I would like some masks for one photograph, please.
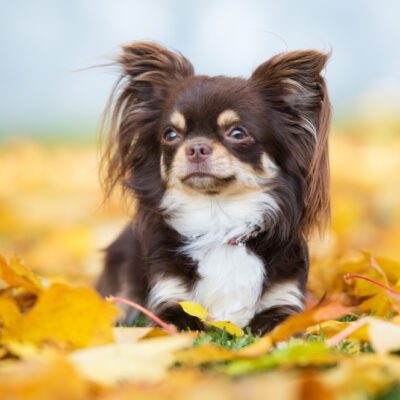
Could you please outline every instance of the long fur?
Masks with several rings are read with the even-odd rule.
[[[111,115],[107,128],[108,143],[102,161],[104,183],[108,194],[118,183],[138,200],[136,217],[107,250],[104,270],[97,287],[102,294],[121,294],[147,306],[178,327],[201,327],[199,321],[184,314],[176,302],[186,300],[202,302],[216,319],[230,319],[242,326],[249,326],[255,331],[266,332],[289,315],[298,312],[303,306],[309,260],[306,239],[316,228],[323,231],[330,218],[328,141],[330,106],[326,84],[321,74],[329,56],[312,50],[283,53],[271,58],[256,69],[249,79],[197,76],[190,62],[183,56],[152,42],[134,42],[123,47],[117,63],[121,68],[121,74],[109,102],[108,111]],[[194,188],[178,175],[190,164],[185,153],[189,145],[202,142],[214,149],[211,158],[219,175],[231,170],[232,177],[222,177],[215,180],[194,180]],[[219,134],[217,122],[224,111],[227,116],[240,115],[252,138],[237,145]],[[164,144],[161,138],[172,112],[179,112],[189,125],[180,145],[172,146]],[[232,246],[232,240],[240,242],[243,246]]]

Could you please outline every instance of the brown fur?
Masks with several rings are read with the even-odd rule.
[[[139,134],[144,130],[150,130],[154,128],[160,115],[160,105],[167,92],[179,81],[194,74],[193,66],[182,54],[172,52],[157,44],[143,41],[128,45],[122,46],[122,53],[115,62],[122,67],[122,74],[114,88],[105,111],[102,127],[108,137],[108,142],[101,162],[102,178],[108,196],[117,183],[129,179],[132,165],[140,161],[141,144],[147,144],[151,138],[146,138]],[[106,122],[111,112],[110,124],[108,128]]]
[[[192,290],[199,278],[194,261],[179,252],[186,239],[168,225],[164,211],[159,206],[170,183],[169,179],[177,154],[185,155],[182,147],[200,138],[213,145],[216,152],[232,158],[244,171],[271,178],[262,190],[268,191],[279,206],[279,216],[269,221],[260,232],[246,242],[247,249],[261,258],[268,272],[263,289],[264,294],[275,284],[290,279],[304,293],[308,269],[308,252],[305,239],[315,228],[324,229],[330,217],[328,139],[330,112],[330,105],[325,81],[321,74],[329,56],[312,50],[279,54],[259,66],[249,79],[220,77],[196,76],[190,62],[183,56],[151,42],[136,42],[124,46],[117,62],[122,71],[109,103],[107,112],[111,113],[110,124],[104,124],[108,139],[102,162],[103,179],[108,195],[118,183],[138,199],[138,209],[136,218],[107,250],[105,269],[97,287],[105,295],[121,293],[144,305],[147,304],[149,292],[157,276],[175,276],[184,281],[188,291]],[[225,139],[226,127],[217,126],[218,117],[224,110],[232,110],[240,116],[240,123],[251,132],[251,140],[235,143]],[[265,333],[299,308],[288,305],[268,309],[254,316],[249,325],[254,329]],[[174,111],[179,111],[185,117],[185,126],[176,127],[182,139],[173,145],[162,143],[162,135],[171,123],[170,118]],[[167,320],[182,328],[194,325],[173,305],[166,303],[158,310]],[[225,186],[238,188],[235,193],[246,190],[245,184],[237,177],[231,182],[215,181],[215,186],[208,194],[212,196],[224,191]],[[275,177],[263,170],[263,154],[278,167],[279,172]]]
[[[311,50],[279,54],[257,68],[252,77],[261,85],[270,89],[268,95],[280,107],[284,103],[290,107],[290,112],[285,117],[285,123],[292,124],[306,115],[315,125],[317,136],[314,141],[310,140],[310,135],[300,127],[291,127],[296,140],[303,146],[300,150],[294,145],[293,150],[304,152],[307,157],[297,159],[303,169],[308,169],[307,185],[308,191],[306,198],[306,210],[303,227],[304,233],[309,234],[315,226],[322,232],[330,221],[329,168],[328,134],[330,122],[331,108],[325,81],[320,74],[330,55]],[[287,83],[287,79],[295,80],[300,86],[292,87]]]

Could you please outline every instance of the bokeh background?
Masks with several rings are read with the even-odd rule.
[[[333,53],[326,72],[334,110],[331,149],[333,214],[332,229],[324,240],[312,239],[313,262],[322,260],[334,267],[336,260],[356,257],[363,251],[400,260],[400,2],[393,0],[374,1],[360,0],[330,2],[315,0],[292,1],[232,0],[116,0],[58,0],[18,0],[11,2],[1,1],[0,26],[0,252],[8,256],[16,252],[35,270],[49,277],[80,283],[93,282],[101,267],[102,248],[111,241],[133,212],[132,207],[117,196],[104,205],[98,178],[98,129],[101,114],[117,75],[115,69],[90,67],[109,62],[120,44],[139,39],[150,39],[179,50],[192,61],[198,73],[248,76],[257,65],[276,53],[301,48],[314,48]]]

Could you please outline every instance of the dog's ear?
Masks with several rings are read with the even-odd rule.
[[[274,109],[278,118],[278,129],[281,136],[280,140],[289,148],[289,154],[294,157],[296,167],[305,178],[305,194],[304,198],[305,212],[303,219],[304,232],[309,233],[315,225],[322,230],[330,219],[328,138],[331,109],[325,81],[321,74],[330,55],[311,50],[309,51],[297,51],[279,54],[261,65],[255,70],[250,79],[268,102],[268,106]]]
[[[143,195],[152,190],[145,181],[141,182],[133,175],[140,176],[140,169],[156,170],[147,168],[148,164],[156,162],[158,141],[154,139],[154,133],[162,111],[163,102],[170,91],[181,81],[194,73],[192,64],[181,54],[167,49],[153,42],[141,41],[123,46],[121,54],[117,59],[117,64],[122,70],[121,75],[115,86],[106,109],[102,130],[107,132],[108,140],[102,162],[102,178],[105,185],[107,195],[109,195],[116,183],[122,181],[125,187],[129,187],[136,191],[139,196]],[[150,177],[146,180],[151,181]]]
[[[180,54],[169,50],[155,43],[151,42],[142,41],[129,44],[122,47],[122,53],[117,62],[122,66],[124,75],[127,79],[127,84],[130,90],[129,95],[133,95],[138,102],[142,103],[155,100],[160,97],[165,96],[165,92],[182,79],[194,73],[192,64],[186,58]]]

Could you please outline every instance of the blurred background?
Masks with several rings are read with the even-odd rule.
[[[98,127],[102,111],[117,75],[114,69],[89,67],[109,62],[116,53],[120,44],[139,39],[151,39],[178,50],[191,60],[198,73],[248,76],[257,65],[278,52],[304,48],[313,48],[333,52],[326,73],[334,110],[331,146],[333,217],[331,233],[323,241],[316,238],[312,241],[312,251],[315,262],[322,259],[333,264],[344,258],[355,257],[362,251],[400,260],[400,3],[396,0],[371,1],[363,0],[324,2],[317,0],[290,1],[234,0],[137,0],[98,1],[80,0],[39,1],[17,0],[12,2],[1,1],[0,24],[1,63],[0,74],[0,252],[7,256],[17,253],[37,271],[48,276],[80,283],[93,282],[101,266],[101,249],[112,240],[132,212],[128,205],[116,197],[104,206],[98,178]]]

